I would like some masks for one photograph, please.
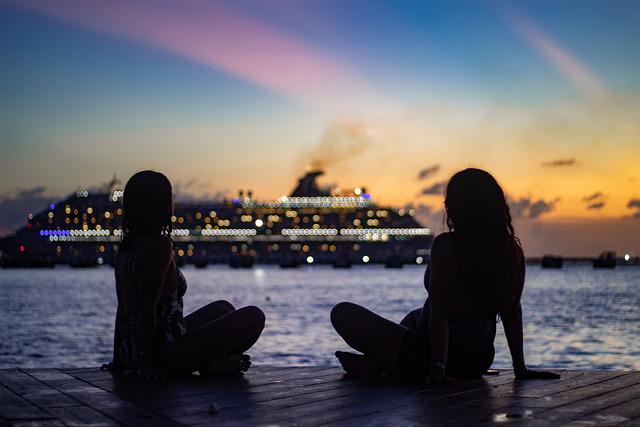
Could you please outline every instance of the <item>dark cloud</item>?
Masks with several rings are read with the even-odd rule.
[[[632,209],[640,209],[640,199],[630,199],[627,205],[627,208]]]
[[[573,166],[577,165],[577,162],[575,158],[570,158],[568,159],[558,159],[547,162],[542,162],[541,165],[545,167],[564,167]]]
[[[0,235],[11,233],[26,224],[27,215],[30,213],[36,213],[44,209],[51,201],[51,197],[45,194],[46,190],[45,186],[39,186],[28,189],[18,190],[10,194],[0,195]]]
[[[441,195],[443,194],[446,187],[447,182],[445,181],[440,181],[442,182],[437,182],[429,186],[424,188],[420,193],[422,195]]]
[[[631,215],[632,218],[636,219],[640,219],[640,199],[636,198],[630,199],[627,204],[627,208],[635,210]]]
[[[560,198],[556,198],[552,200],[546,201],[544,199],[534,200],[528,197],[517,199],[508,199],[508,200],[513,218],[522,218],[535,219],[554,210],[556,205],[560,200]]]
[[[599,191],[594,193],[583,197],[582,200],[585,202],[592,202],[594,201],[603,199],[605,196],[602,192]]]
[[[606,204],[606,195],[600,191],[598,191],[591,194],[587,195],[582,198],[582,201],[587,204],[586,208],[589,210],[598,210],[603,208]]]
[[[440,164],[436,164],[431,166],[424,168],[419,172],[418,177],[419,180],[423,180],[435,174],[440,170]]]

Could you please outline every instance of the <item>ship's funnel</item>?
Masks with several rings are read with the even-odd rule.
[[[315,171],[311,171],[306,174],[300,179],[298,184],[292,192],[290,196],[293,197],[323,197],[330,196],[329,192],[321,190],[318,186],[316,182],[316,178],[324,173],[323,171],[317,170]]]

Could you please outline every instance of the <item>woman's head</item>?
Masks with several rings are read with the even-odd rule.
[[[510,212],[503,190],[492,175],[482,169],[469,168],[455,173],[447,185],[445,199],[445,207],[447,218],[447,225],[450,231],[454,230],[463,234],[471,234],[479,236],[486,234],[494,234],[507,231],[513,237],[513,231]]]
[[[455,232],[456,252],[461,269],[464,286],[468,287],[474,298],[488,314],[494,314],[513,305],[516,299],[518,282],[522,271],[520,242],[515,235],[510,212],[504,192],[493,176],[484,170],[473,168],[468,168],[453,175],[447,186],[445,198],[446,221],[449,230]]]
[[[173,213],[172,190],[171,184],[167,177],[161,173],[150,170],[139,171],[131,177],[125,186],[123,200],[124,215],[123,220],[123,240],[122,245],[123,249],[129,248],[138,237],[149,234],[163,234],[168,235],[171,231],[171,217]]]

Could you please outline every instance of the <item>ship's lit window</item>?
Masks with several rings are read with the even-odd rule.
[[[66,224],[70,224],[70,218],[66,218],[65,221]]]
[[[56,251],[59,255],[62,251],[62,247],[61,246],[58,246],[56,247]]]
[[[93,212],[93,208],[92,207],[88,207],[87,209],[87,213],[90,214],[94,213]]]
[[[314,224],[313,223],[312,229],[320,229],[320,224],[316,224],[318,223]]]
[[[258,227],[262,227],[264,224],[263,220],[261,219],[256,219],[255,224]]]
[[[405,211],[404,209],[400,209],[398,212],[398,213],[400,216],[404,216],[405,215]]]
[[[171,218],[171,222],[174,223],[177,221],[177,217],[174,215],[172,215]]]
[[[178,251],[178,256],[182,257],[183,255],[184,257],[184,250],[180,249]]]
[[[414,209],[410,209],[409,211],[409,215],[411,216],[415,216],[415,211]]]
[[[330,245],[329,249],[331,253],[332,252],[335,252],[336,250],[336,246],[334,245]]]
[[[53,212],[49,212],[48,215],[49,218],[53,218],[54,217],[54,213]]]
[[[314,262],[314,258],[312,256],[308,256],[306,259],[307,263],[312,264]]]
[[[231,251],[234,253],[236,253],[238,249],[237,246],[233,245],[232,247],[231,245]]]
[[[78,209],[74,209],[73,211],[74,215],[78,215],[79,212]]]
[[[359,196],[362,192],[362,189],[360,188],[355,188],[354,190],[354,194]]]
[[[374,212],[373,210],[369,210],[367,213],[368,218],[369,217],[373,217],[374,216]]]
[[[111,217],[111,213],[108,211],[107,210],[104,214],[104,216],[107,220],[108,219]]]
[[[96,221],[95,217],[92,217],[91,219],[91,223],[94,224],[96,223]]]
[[[321,244],[321,249],[322,251],[326,251],[328,250],[328,246],[327,244],[323,244],[322,246]]]
[[[121,208],[118,208],[116,212],[117,214],[118,215],[122,215],[123,211]]]
[[[303,252],[309,252],[310,248],[308,245],[304,245],[302,248]]]
[[[210,217],[206,217],[205,216],[204,221],[206,224],[210,224],[211,220]]]
[[[178,221],[179,224],[183,224],[184,222],[184,218],[182,217],[178,217],[177,221]]]
[[[75,223],[73,224],[77,224],[79,223],[79,219],[77,218],[78,217],[74,218],[73,222]]]
[[[360,245],[358,244],[354,244],[353,247],[353,251],[358,252],[360,249]]]
[[[273,244],[272,247],[273,251],[277,251],[279,250],[279,246],[276,242],[276,244]]]
[[[217,214],[215,211],[211,211],[209,214],[210,217],[212,218],[216,216]]]
[[[97,263],[100,265],[102,265],[104,263],[104,259],[102,257],[98,257],[97,259]]]
[[[365,263],[368,263],[370,260],[369,256],[365,255],[362,257],[362,261]]]
[[[320,216],[316,214],[317,215],[313,215],[313,221],[315,222],[319,222],[320,220]]]
[[[193,250],[188,250],[187,253],[188,256],[193,256]]]
[[[100,250],[98,251],[102,253],[105,252],[105,247],[104,245],[100,245],[98,249]]]
[[[309,222],[309,218],[305,216],[304,218],[303,216],[303,223],[305,223],[305,224]]]
[[[355,218],[353,222],[354,226],[360,226],[361,224],[361,223],[360,219]]]
[[[68,205],[65,209],[65,213],[68,214],[72,213],[71,212],[71,209]]]
[[[423,257],[420,256],[416,258],[416,264],[422,264],[424,260],[423,261]]]
[[[200,219],[202,218],[202,214],[199,212],[197,212],[195,216],[197,218],[195,219]]]
[[[49,224],[53,224],[53,220],[50,218],[48,221]]]

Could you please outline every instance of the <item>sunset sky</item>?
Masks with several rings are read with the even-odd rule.
[[[115,174],[124,180],[136,170],[151,168],[165,172],[181,193],[205,198],[251,188],[259,199],[286,195],[309,164],[326,170],[322,183],[351,187],[364,185],[378,203],[417,206],[426,225],[438,227],[442,202],[442,185],[456,170],[473,165],[493,172],[508,194],[528,254],[595,255],[603,249],[640,254],[640,3],[633,1],[494,1],[444,2],[246,0],[234,1],[94,1],[0,0],[0,232],[12,231],[16,212],[83,187],[101,184]]]

